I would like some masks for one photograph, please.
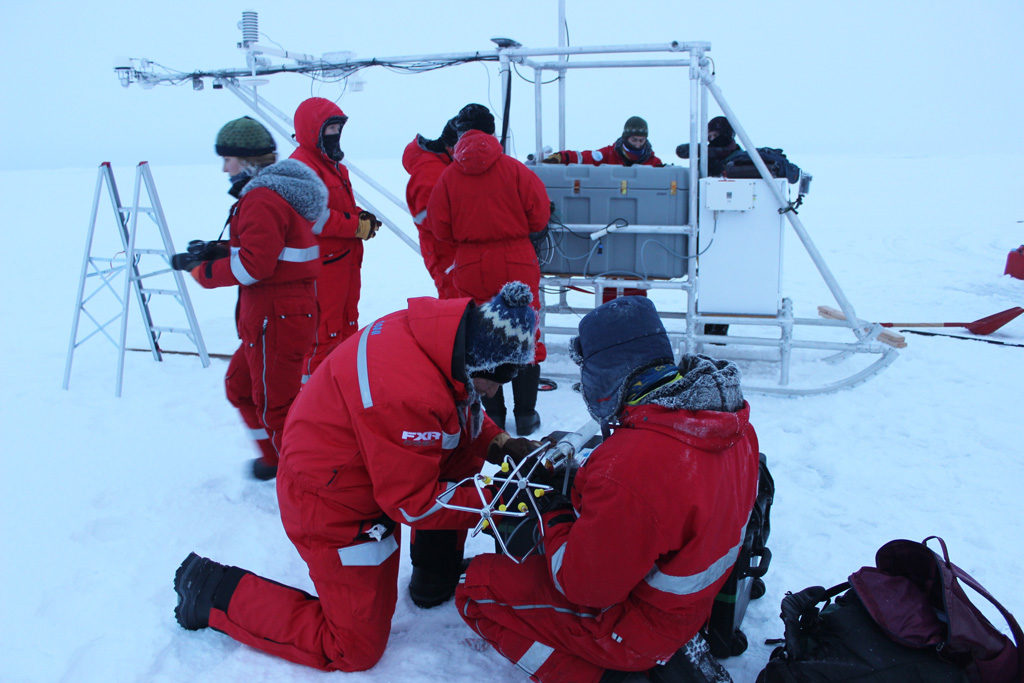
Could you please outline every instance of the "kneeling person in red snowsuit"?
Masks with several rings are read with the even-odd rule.
[[[698,633],[710,614],[714,598],[735,564],[756,492],[758,473],[758,443],[739,384],[739,371],[733,363],[686,355],[677,367],[673,362],[672,347],[651,301],[641,297],[622,297],[594,309],[580,321],[579,336],[572,340],[573,356],[581,366],[582,392],[591,416],[613,430],[576,473],[570,500],[557,494],[545,495],[543,552],[517,564],[504,555],[480,555],[472,561],[456,594],[456,603],[467,624],[536,681],[586,683],[623,680],[629,672],[646,671],[651,680],[705,680],[701,678],[673,679],[674,669],[687,667],[688,656],[679,649],[707,649]]]
[[[477,514],[448,510],[437,503],[438,498],[456,505],[478,506],[481,500],[474,486],[457,487],[450,483],[477,473],[485,460],[515,454],[515,443],[486,417],[479,404],[479,394],[493,393],[517,366],[532,361],[536,322],[527,285],[513,281],[492,300],[478,308],[470,299],[410,298],[408,309],[384,316],[341,345],[304,386],[289,415],[277,485],[282,521],[286,532],[307,565],[318,597],[190,553],[176,573],[177,619],[185,629],[213,627],[250,646],[292,661],[325,670],[359,671],[372,667],[384,653],[396,604],[401,522],[419,530],[465,530],[479,522]],[[447,598],[453,593],[461,570],[461,554],[449,579]]]
[[[228,221],[229,239],[215,259],[195,258],[190,252],[174,256],[172,267],[188,270],[203,288],[239,286],[236,325],[241,344],[231,359],[225,378],[227,399],[239,410],[262,455],[251,464],[254,477],[265,480],[275,477],[286,414],[301,385],[302,359],[313,341],[316,324],[315,279],[320,269],[318,249],[311,227],[327,210],[327,188],[305,165],[289,159],[276,163],[275,142],[269,132],[257,121],[245,116],[225,124],[217,135],[215,147],[233,184],[229,193],[238,200],[231,208]]]

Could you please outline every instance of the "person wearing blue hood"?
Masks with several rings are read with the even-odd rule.
[[[686,355],[675,364],[671,343],[653,303],[645,297],[620,297],[594,309],[582,319],[569,351],[581,370],[581,393],[591,416],[601,424],[606,437],[575,474],[569,497],[553,492],[541,497],[542,552],[517,562],[501,554],[484,554],[473,559],[455,596],[460,614],[472,629],[537,681],[613,682],[639,680],[670,681],[728,681],[728,674],[710,653],[699,631],[710,616],[715,598],[736,563],[758,485],[758,442],[740,386],[740,372],[735,364],[701,355]]]

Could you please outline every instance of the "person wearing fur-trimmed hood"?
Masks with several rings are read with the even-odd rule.
[[[504,555],[490,554],[474,557],[456,593],[456,605],[467,624],[506,657],[531,674],[532,680],[590,683],[630,680],[730,680],[698,633],[711,614],[714,599],[735,564],[756,493],[758,478],[758,443],[740,387],[739,371],[733,363],[690,354],[675,364],[670,341],[651,301],[643,297],[620,297],[593,310],[579,322],[579,335],[571,341],[571,354],[581,369],[581,389],[588,411],[608,435],[576,472],[569,498],[556,492],[541,496],[542,554],[530,555],[520,565]],[[679,677],[679,671],[692,671],[694,659],[725,674],[725,678]]]
[[[326,211],[328,191],[313,171],[295,160],[276,161],[276,143],[268,131],[256,120],[244,117],[226,123],[217,134],[215,149],[232,184],[230,194],[238,200],[230,209],[227,227],[229,238],[216,258],[194,261],[189,253],[175,255],[174,268],[187,269],[203,288],[238,286],[236,325],[241,344],[231,358],[225,378],[227,398],[239,411],[261,453],[252,463],[252,475],[263,480],[275,477],[286,414],[301,385],[303,356],[312,344],[317,321],[314,285],[320,267],[318,247],[311,228]]]

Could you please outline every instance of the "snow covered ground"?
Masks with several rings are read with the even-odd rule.
[[[0,262],[0,331],[2,460],[0,561],[0,679],[7,681],[210,681],[319,680],[323,674],[261,654],[213,631],[185,632],[174,621],[173,571],[190,550],[310,590],[304,565],[282,532],[272,484],[251,481],[242,472],[253,451],[220,383],[227,362],[216,359],[207,370],[193,357],[169,355],[159,364],[147,353],[128,353],[123,398],[113,398],[117,350],[99,336],[77,350],[68,392],[61,383],[96,168],[0,172],[5,242]],[[780,636],[779,602],[786,590],[840,582],[890,539],[942,535],[956,561],[1021,617],[1024,611],[1018,580],[1024,534],[1019,495],[1024,485],[1020,429],[1024,349],[968,341],[907,335],[909,345],[889,369],[863,385],[838,393],[796,399],[751,395],[752,416],[777,484],[770,545],[774,555],[765,598],[752,604],[743,626],[752,645],[744,655],[724,662],[737,681],[751,681],[771,652],[763,639]],[[816,180],[801,217],[861,317],[874,320],[970,321],[1024,302],[1024,282],[1002,275],[1006,252],[1024,241],[1024,200],[1018,190],[1022,156],[901,157],[865,156],[795,158]],[[426,612],[415,608],[403,590],[410,570],[406,555],[401,573],[402,588],[388,651],[375,669],[345,677],[353,682],[523,680],[527,677],[473,637],[450,603]],[[176,245],[217,235],[230,200],[215,158],[208,165],[152,169]],[[403,306],[406,297],[431,293],[429,281],[413,251],[384,231],[366,247],[361,322]],[[787,233],[784,289],[799,316],[813,317],[818,304],[833,304],[792,233]],[[233,292],[191,289],[192,299],[210,352],[230,353],[234,350]],[[574,428],[586,419],[583,403],[565,382],[539,399],[545,429]],[[396,157],[358,163],[400,194],[405,178]],[[117,253],[115,226],[104,202],[94,254]],[[990,337],[1024,344],[1024,316]],[[142,325],[133,304],[128,344],[143,346]],[[130,198],[134,169],[115,168],[125,202]],[[471,540],[470,553],[488,551],[490,540]]]
[[[0,681],[313,681],[325,675],[259,653],[213,631],[185,632],[174,621],[173,572],[190,550],[311,590],[306,569],[281,529],[273,486],[244,476],[253,448],[222,390],[223,359],[204,369],[195,357],[129,352],[122,398],[114,398],[117,350],[99,334],[75,351],[69,391],[61,386],[98,162],[113,160],[123,201],[131,202],[134,162],[149,159],[175,244],[217,237],[231,201],[211,145],[218,126],[248,111],[224,91],[171,88],[121,90],[110,68],[113,54],[148,57],[184,70],[240,65],[235,23],[245,5],[184,0],[173,5],[112,0],[102,3],[8,3],[0,9],[0,83],[8,96],[0,114],[0,211],[4,234],[0,262]],[[858,314],[868,320],[971,321],[1024,303],[1024,282],[1002,275],[1007,252],[1024,242],[1021,45],[1024,11],[1018,2],[903,4],[872,0],[855,3],[735,0],[725,12],[718,3],[569,1],[568,25],[573,46],[709,39],[723,92],[758,145],[780,146],[815,179],[800,217]],[[1024,619],[1018,576],[1022,560],[1024,348],[907,334],[908,346],[885,372],[854,389],[801,399],[750,395],[751,415],[776,481],[766,596],[751,605],[743,626],[751,648],[724,663],[739,683],[752,681],[772,650],[763,640],[780,636],[779,603],[785,591],[840,582],[890,539],[944,536],[954,560]],[[491,36],[509,35],[531,48],[557,44],[555,2],[526,0],[489,12],[469,0],[437,4],[394,0],[383,13],[379,5],[309,1],[261,9],[261,29],[289,49],[313,53],[352,48],[361,57],[485,49]],[[417,131],[433,136],[464,102],[500,103],[496,68],[475,65],[410,77],[369,69],[365,93],[347,93],[340,103],[351,118],[341,142],[350,160],[402,196],[401,150]],[[403,590],[411,572],[404,547],[400,594],[388,651],[373,670],[344,677],[357,682],[525,681],[527,676],[478,641],[449,604],[425,612],[414,607]],[[656,153],[671,161],[687,90],[630,70],[607,78],[577,72],[570,82],[569,147],[607,145],[630,114],[647,117]],[[386,230],[366,246],[360,321],[364,324],[433,289],[417,255]],[[817,305],[836,305],[792,231],[786,231],[783,288],[798,317],[815,318]],[[236,348],[232,291],[189,289],[209,351],[228,355]],[[563,382],[539,400],[544,430],[575,428],[587,419],[582,400]],[[263,93],[286,111],[311,94],[339,98],[337,84],[281,79]],[[106,196],[102,196],[95,257],[121,251]],[[532,117],[530,85],[514,80],[513,130]],[[1024,344],[1023,316],[989,337]],[[355,185],[410,232],[412,222],[357,181]],[[145,347],[142,324],[133,300],[128,345]],[[794,379],[815,377],[823,363],[793,366]],[[105,293],[93,299],[101,322],[112,316]],[[520,129],[515,154],[524,158],[533,133]],[[546,92],[545,129],[551,138],[554,94]],[[176,311],[153,306],[159,321],[177,322]],[[164,348],[189,349],[183,339],[165,335]],[[488,552],[490,539],[476,538],[468,551]],[[567,362],[553,361],[546,370],[569,370]],[[1001,617],[978,601],[1000,628]]]

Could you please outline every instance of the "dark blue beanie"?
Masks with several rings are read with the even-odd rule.
[[[486,107],[475,103],[471,103],[466,105],[460,110],[455,118],[454,126],[457,134],[460,137],[470,130],[479,130],[488,134],[494,134],[495,130],[495,122],[494,117]]]
[[[536,314],[530,305],[534,297],[529,287],[522,282],[512,281],[504,285],[497,295],[487,302],[471,310],[467,320],[466,335],[466,372],[470,375],[477,372],[492,371],[502,365],[528,365],[534,363],[534,343],[536,327]]]
[[[581,388],[589,413],[599,421],[605,421],[618,415],[622,407],[624,390],[630,378],[652,366],[674,363],[672,346],[654,305],[646,296],[624,296],[612,300],[592,310],[579,322],[579,335],[570,341],[571,358],[581,367]]]

